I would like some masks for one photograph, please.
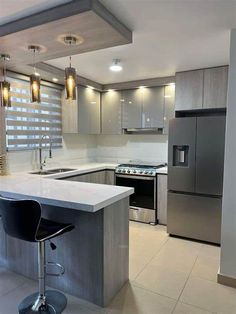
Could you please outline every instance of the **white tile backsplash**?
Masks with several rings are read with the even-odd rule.
[[[167,162],[167,158],[168,144],[167,139],[169,138],[165,135],[101,135],[97,137],[97,161],[102,162],[108,161],[121,163],[126,162],[130,160],[138,160],[156,162]]]
[[[62,165],[69,165],[71,162],[76,163],[83,163],[96,161],[99,162],[111,162],[120,163],[127,162],[131,160],[138,160],[156,162],[167,162],[167,152],[168,148],[166,135],[89,135],[67,134],[63,136],[63,148],[58,148],[53,150],[53,159],[47,159],[47,167],[56,167]],[[8,161],[10,172],[34,170],[38,168],[38,150],[33,151],[8,152]],[[45,157],[48,153],[44,151]]]

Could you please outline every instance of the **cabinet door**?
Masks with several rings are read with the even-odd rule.
[[[121,119],[121,93],[118,91],[107,91],[109,92],[102,93],[102,102],[101,106],[102,110],[102,134],[121,134],[122,132]]]
[[[106,184],[111,185],[115,185],[115,171],[113,170],[106,170]]]
[[[169,121],[173,118],[175,117],[175,85],[167,85],[166,87],[165,85],[164,111],[164,125],[163,134],[168,134],[169,126]]]
[[[222,108],[226,107],[227,96],[228,74],[228,67],[216,67],[218,68],[214,68],[206,69],[204,71],[204,93],[203,108]]]
[[[98,172],[93,172],[89,174],[90,176],[90,183],[105,184],[106,182],[106,171],[96,171]]]
[[[64,178],[61,180],[72,181],[79,182],[83,182],[90,183],[90,174],[80,174],[82,175],[71,176],[73,177]]]
[[[121,100],[123,104],[122,106],[123,108],[123,112],[122,127],[127,129],[134,128],[141,128],[142,126],[142,89],[134,89],[132,90],[126,90],[122,91],[122,98]]]
[[[100,93],[90,88],[86,88],[81,86],[79,86],[78,91],[78,116],[79,124],[78,122],[79,133],[84,134],[100,134]]]
[[[166,225],[167,223],[167,175],[158,175],[158,182],[157,187],[158,205],[157,210],[158,208],[158,216],[159,224],[161,224]]]
[[[161,87],[142,88],[143,100],[142,123],[142,127],[145,128],[163,128],[164,124],[164,87],[160,86]]]
[[[203,70],[196,70],[194,71],[182,72],[176,73],[176,90],[175,109],[176,111],[181,110],[185,110],[202,109],[203,103]]]
[[[78,133],[78,104],[76,100],[66,100],[65,97],[65,89],[62,93],[62,133],[68,133],[73,134]]]

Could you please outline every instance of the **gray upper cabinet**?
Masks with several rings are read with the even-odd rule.
[[[97,91],[93,89],[84,87],[83,86],[79,86],[78,91],[78,129],[79,133],[84,134],[100,134],[100,93]]]
[[[143,105],[142,112],[142,127],[145,128],[163,128],[164,126],[164,87],[163,86],[159,87],[143,88],[142,91]]]
[[[121,97],[123,111],[122,120],[122,128],[128,129],[137,128],[142,128],[142,89],[133,89],[129,90],[126,90],[122,91],[122,99]]]
[[[122,113],[121,108],[121,92],[117,91],[110,91],[102,93],[101,103],[102,111],[101,109],[102,119],[102,134],[121,134],[122,132],[121,117]]]
[[[175,116],[175,86],[173,85],[167,85],[166,87],[165,85],[164,108],[164,125],[163,134],[168,134],[169,124],[170,119],[174,118]]]
[[[176,73],[176,85],[175,106],[175,110],[179,111],[180,110],[185,110],[202,109],[203,105],[203,79],[204,71],[202,70],[197,70],[193,71],[181,72]]]
[[[203,103],[203,108],[222,108],[226,107],[227,94],[228,76],[228,68],[229,67],[226,66],[222,67],[213,68],[205,69],[204,72],[204,91],[203,96],[204,94]]]

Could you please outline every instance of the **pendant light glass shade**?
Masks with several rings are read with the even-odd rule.
[[[76,87],[77,85],[76,72],[75,68],[71,67],[67,67],[66,69],[65,67],[65,83],[66,95],[66,99],[71,100],[76,100]]]
[[[41,99],[40,94],[40,80],[41,80],[39,75],[33,74],[31,75],[30,76],[30,90],[31,98],[31,102],[35,102],[40,103]]]
[[[0,83],[1,85],[1,106],[8,107],[12,106],[11,105],[11,98],[10,87],[10,83],[4,80],[4,81]]]
[[[41,48],[39,47],[41,46],[29,45],[28,48],[29,51],[33,53],[33,59],[34,69],[34,73],[30,75],[30,99],[32,103],[37,102],[35,103],[39,103],[41,102],[40,89],[40,80],[41,82],[40,76],[36,71],[36,66],[35,57],[36,53],[40,53]]]
[[[0,56],[0,60],[3,61],[4,64],[3,69],[3,81],[0,82],[0,106],[5,107],[10,107],[11,105],[11,96],[10,87],[10,83],[6,81],[6,61],[8,61],[10,60],[10,56],[5,54],[1,54]]]

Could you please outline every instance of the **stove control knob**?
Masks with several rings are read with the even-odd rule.
[[[133,173],[136,173],[136,170],[133,170]]]
[[[130,170],[127,170],[127,173],[130,173]]]
[[[144,174],[148,174],[148,171],[145,171]]]
[[[124,169],[121,171],[124,173],[127,171]]]
[[[121,169],[118,169],[119,174],[121,171]]]
[[[144,171],[140,170],[140,174],[144,173],[142,172]]]
[[[149,174],[152,175],[153,175],[153,171],[150,171]]]

